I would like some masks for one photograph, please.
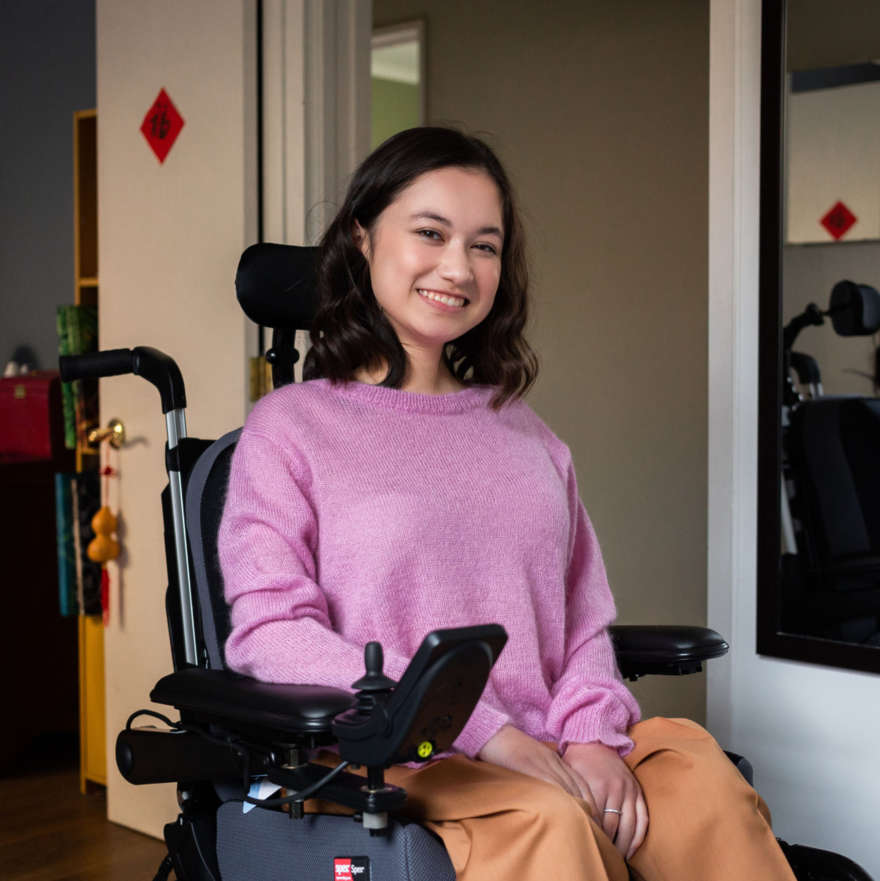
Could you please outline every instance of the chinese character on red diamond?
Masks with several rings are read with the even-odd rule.
[[[838,201],[820,220],[821,224],[836,241],[842,238],[852,227],[857,222],[857,218],[847,207],[842,201]]]
[[[162,164],[171,149],[184,125],[184,120],[163,88],[146,114],[140,129],[148,143]]]

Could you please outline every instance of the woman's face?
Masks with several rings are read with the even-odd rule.
[[[479,324],[491,310],[500,279],[503,238],[501,197],[496,183],[482,170],[448,167],[421,174],[380,215],[369,232],[357,225],[356,236],[370,267],[371,282],[375,297],[405,348],[436,348],[438,357],[444,345]]]

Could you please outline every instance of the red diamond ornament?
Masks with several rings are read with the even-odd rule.
[[[857,221],[857,219],[842,201],[838,201],[820,220],[821,224],[835,240],[841,239],[851,228]]]
[[[184,125],[184,121],[169,97],[163,88],[146,114],[140,129],[145,138],[159,160],[162,164],[171,149]]]

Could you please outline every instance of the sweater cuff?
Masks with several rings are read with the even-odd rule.
[[[563,754],[570,744],[584,744],[597,742],[616,750],[622,759],[632,751],[634,744],[625,731],[619,731],[614,728],[598,725],[585,714],[581,717],[576,714],[569,717],[564,724],[558,747],[559,753]]]
[[[510,717],[481,701],[476,707],[465,726],[453,745],[453,749],[466,755],[470,758],[475,758],[484,745],[505,725],[511,723]]]

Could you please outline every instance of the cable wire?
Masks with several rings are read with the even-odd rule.
[[[162,714],[148,709],[141,709],[130,715],[126,723],[126,730],[131,729],[132,721],[141,716],[150,716],[161,720],[174,731],[193,733],[214,744],[229,748],[242,759],[243,778],[242,782],[245,793],[250,789],[250,752],[241,742],[237,742],[231,737],[219,737],[214,735],[197,725],[180,721],[175,722]],[[247,803],[266,808],[277,807],[305,800],[332,780],[351,764],[347,761],[342,761],[325,775],[310,785],[287,796],[276,798],[256,799],[246,794],[241,799]]]
[[[171,728],[177,730],[183,730],[180,722],[174,722],[164,715],[155,711],[147,709],[141,709],[131,714],[126,722],[125,729],[130,730],[133,721],[140,716],[145,715],[153,717],[162,721]]]

